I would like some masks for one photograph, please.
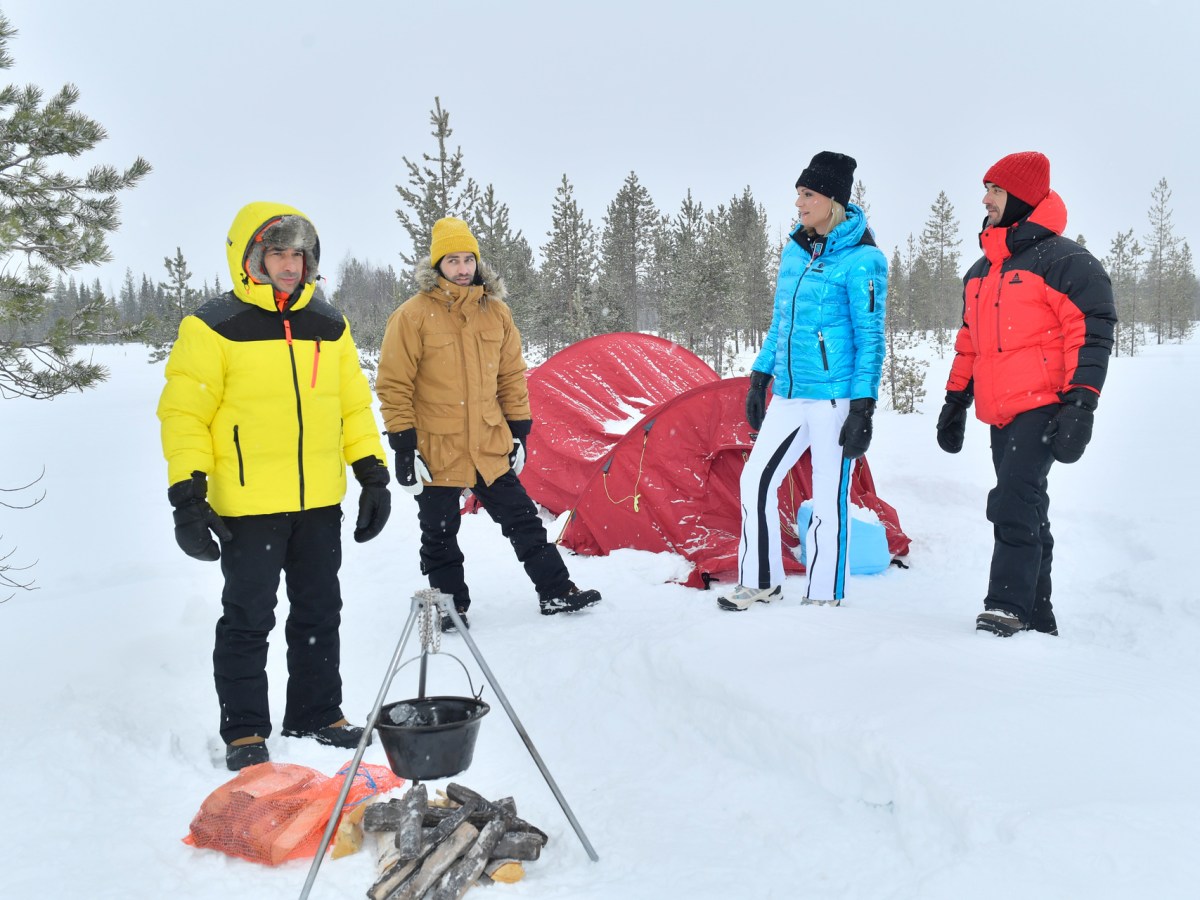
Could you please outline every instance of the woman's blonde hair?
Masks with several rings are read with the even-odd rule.
[[[831,232],[847,218],[845,206],[836,200],[830,198],[831,208],[828,227],[824,233],[827,234]],[[817,234],[816,228],[810,227],[806,227],[804,231],[811,236]]]

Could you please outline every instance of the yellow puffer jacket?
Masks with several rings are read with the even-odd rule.
[[[428,259],[416,269],[420,292],[403,303],[389,318],[381,349],[376,386],[387,433],[417,429],[418,450],[430,469],[435,486],[471,487],[478,473],[488,485],[509,470],[508,456],[514,444],[508,421],[528,421],[531,417],[520,335],[505,299],[503,283],[483,260],[479,264],[479,275],[485,284],[460,287],[440,277]]]
[[[183,320],[166,366],[166,383],[157,408],[170,485],[186,479],[196,470],[208,474],[210,504],[220,516],[239,516],[290,512],[339,504],[346,493],[346,465],[369,455],[386,462],[372,409],[370,387],[362,372],[347,320],[323,299],[315,284],[316,272],[306,272],[306,284],[282,313],[277,306],[272,285],[255,282],[246,272],[245,261],[257,233],[281,215],[303,215],[291,207],[274,203],[252,203],[238,213],[226,244],[234,290],[209,301]]]

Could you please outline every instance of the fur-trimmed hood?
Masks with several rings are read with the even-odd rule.
[[[296,208],[281,203],[257,201],[246,205],[237,214],[226,237],[226,250],[233,292],[240,300],[270,311],[277,311],[273,285],[268,281],[262,267],[262,236],[278,228],[282,233],[275,239],[303,250],[305,255],[305,278],[301,289],[291,301],[290,309],[297,310],[307,305],[317,290],[318,267],[320,252],[319,239],[310,219]]]
[[[477,281],[484,285],[484,295],[480,302],[485,304],[488,298],[504,301],[507,297],[506,287],[503,279],[495,269],[485,261],[480,258],[477,262]],[[431,257],[425,256],[417,265],[414,273],[418,290],[423,293],[429,293],[438,287],[439,272],[434,266]]]

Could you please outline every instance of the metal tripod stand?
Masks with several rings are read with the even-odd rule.
[[[529,736],[455,608],[451,597],[432,588],[418,591],[413,596],[410,612],[353,758],[346,772],[340,792],[300,895],[300,900],[308,898],[368,743],[379,717],[386,695],[399,668],[404,649],[420,617],[439,613],[450,617],[469,649],[581,842],[590,859],[596,863],[599,858]],[[424,696],[427,658],[429,651],[428,639],[424,634],[420,670],[420,694]]]

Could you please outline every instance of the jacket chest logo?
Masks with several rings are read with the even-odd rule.
[[[1008,283],[1011,284],[1022,284],[1023,282],[1020,276],[1020,272],[1014,272],[1011,279]]]

